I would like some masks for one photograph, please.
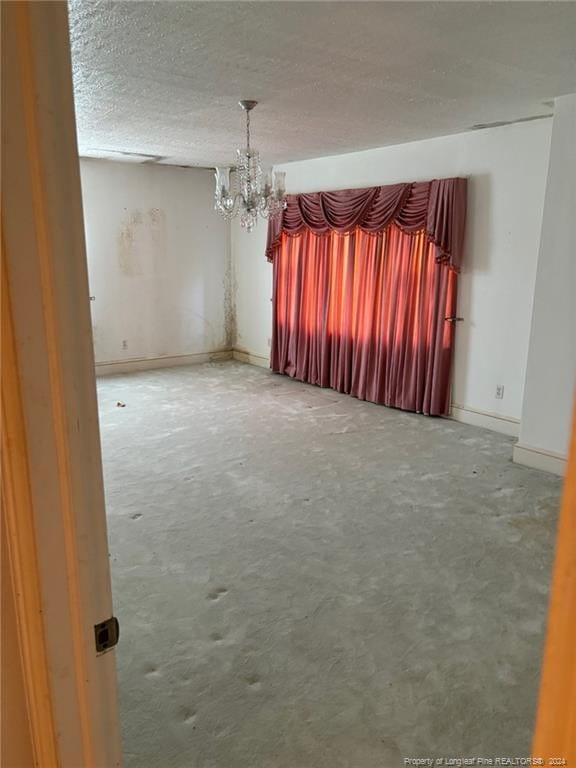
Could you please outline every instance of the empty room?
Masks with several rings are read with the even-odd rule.
[[[575,675],[565,665],[575,657],[560,617],[574,572],[574,498],[570,452],[576,357],[576,2],[127,2],[75,0],[64,3],[16,3],[5,13],[23,92],[7,88],[15,126],[6,133],[6,179],[18,178],[17,153],[30,159],[7,204],[6,262],[16,369],[22,371],[21,407],[30,450],[30,506],[39,564],[38,603],[53,611],[49,589],[58,590],[56,521],[41,522],[62,493],[63,601],[70,607],[70,670],[51,628],[44,628],[54,741],[43,745],[30,715],[30,754],[54,747],[61,762],[26,762],[26,745],[6,746],[2,764],[156,768],[386,768],[435,765],[575,765]],[[8,577],[14,579],[24,685],[35,678],[20,592],[18,521],[7,506]],[[45,377],[68,431],[32,439]],[[36,368],[32,358],[44,349],[34,322],[59,360]],[[71,472],[70,484],[49,481],[54,454],[54,475]],[[38,232],[28,258],[23,232]],[[74,695],[58,687],[78,677]],[[23,219],[27,186],[33,214]],[[573,713],[562,720],[553,700]]]

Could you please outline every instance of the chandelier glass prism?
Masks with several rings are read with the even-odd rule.
[[[216,189],[215,194],[215,210],[226,219],[231,219],[240,214],[240,225],[249,232],[256,226],[259,215],[269,219],[279,215],[286,208],[285,194],[285,172],[275,171],[273,183],[271,173],[262,171],[259,152],[251,146],[250,120],[250,112],[257,105],[256,101],[245,100],[238,102],[246,114],[246,148],[237,150],[237,161],[234,167],[216,167],[215,172]]]

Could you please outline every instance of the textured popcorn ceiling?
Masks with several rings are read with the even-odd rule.
[[[243,116],[236,102],[243,97],[261,101],[253,115],[254,142],[268,162],[283,162],[405,142],[468,130],[473,126],[550,114],[552,97],[576,91],[576,3],[554,2],[441,2],[119,2],[74,0],[69,7],[80,153],[84,155],[201,166],[229,163],[243,140]]]

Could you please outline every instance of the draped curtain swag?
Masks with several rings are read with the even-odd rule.
[[[408,234],[425,231],[428,240],[436,246],[436,260],[448,263],[454,270],[459,270],[461,263],[465,223],[467,178],[452,178],[421,182],[398,184],[370,188],[322,192],[287,196],[287,206],[282,215],[269,222],[266,254],[269,261],[273,261],[280,247],[283,234],[296,235],[307,229],[319,236],[330,232],[347,233],[359,228],[365,232],[374,234],[382,231],[392,223]]]

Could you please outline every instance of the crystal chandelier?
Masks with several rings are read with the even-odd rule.
[[[235,167],[216,167],[215,210],[228,220],[240,213],[240,224],[249,232],[255,227],[259,214],[265,218],[271,218],[279,215],[286,206],[284,179],[286,173],[275,171],[273,185],[270,172],[263,173],[260,163],[259,152],[250,146],[250,111],[259,103],[251,100],[244,100],[239,102],[246,115],[246,148],[237,150],[237,163]],[[230,170],[234,171],[231,187]]]

